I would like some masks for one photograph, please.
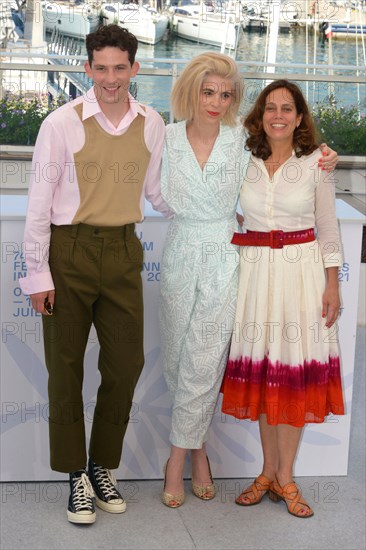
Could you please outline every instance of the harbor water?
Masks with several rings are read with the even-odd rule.
[[[289,63],[287,68],[277,68],[276,72],[296,74],[306,72],[306,61],[310,64],[329,65],[329,43],[318,36],[314,44],[314,36],[310,33],[307,48],[308,53],[306,58],[306,38],[304,28],[299,28],[278,34],[276,63]],[[311,103],[324,101],[331,93],[339,106],[345,106],[356,105],[359,101],[361,112],[366,110],[366,85],[359,86],[343,83],[336,83],[331,86],[324,82],[319,82],[314,85],[310,84],[306,90],[305,82],[302,86],[308,95],[308,99]],[[171,36],[166,40],[162,41],[154,46],[139,44],[138,59],[149,58],[189,59],[208,50],[221,51],[216,48]],[[355,41],[337,40],[332,40],[332,52],[334,65],[355,67],[349,70],[334,69],[334,74],[354,76],[357,69],[356,65],[357,61],[365,67],[362,44],[358,44],[357,51]],[[170,88],[170,79],[162,77],[150,79],[146,77],[136,77],[139,97],[144,101],[163,111],[167,109],[166,98]],[[241,37],[235,57],[236,61],[251,62],[266,62],[267,36],[265,32],[244,32]],[[264,68],[250,65],[245,67],[245,72],[264,72]],[[316,74],[328,74],[328,69],[316,69]],[[291,67],[291,64],[304,64],[303,68]],[[313,74],[313,69],[308,69],[309,74]],[[247,95],[248,104],[252,98]]]
[[[275,71],[291,75],[303,73],[328,75],[329,42],[317,34],[315,41],[313,33],[309,33],[307,45],[305,28],[296,28],[285,32],[280,32],[278,36],[276,62],[290,64],[284,68],[277,68]],[[155,68],[171,68],[169,64],[159,60],[190,60],[194,56],[209,50],[220,52],[219,48],[179,38],[171,34],[155,45],[139,44],[137,59],[142,67]],[[331,94],[338,106],[358,106],[364,115],[366,108],[366,84],[334,83],[330,75],[330,82],[300,83],[311,104],[326,101]],[[337,40],[332,40],[332,49],[333,65],[339,65],[334,70],[334,74],[353,76],[364,73],[365,66],[364,49],[361,43],[356,44],[354,40]],[[169,112],[169,99],[172,82],[171,76],[141,76],[137,75],[135,79],[137,86],[137,96],[138,100],[152,106],[161,112]],[[268,43],[267,32],[251,31],[242,33],[236,53],[226,51],[237,60],[248,63],[265,62]],[[249,65],[242,69],[246,72],[264,73],[264,67]],[[246,93],[244,110],[249,107],[256,94]],[[261,89],[262,81],[257,81],[255,86],[250,86],[251,90]],[[306,63],[319,65],[325,68],[316,69],[306,67]],[[84,42],[82,42],[81,53],[86,54]],[[349,70],[341,69],[342,66],[352,66]],[[302,64],[303,67],[291,66]]]

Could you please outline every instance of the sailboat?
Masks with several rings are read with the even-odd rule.
[[[214,4],[210,2],[201,2],[182,5],[173,8],[172,25],[173,32],[178,36],[193,41],[216,46],[223,46],[230,50],[235,50],[241,35],[243,28],[244,20],[242,14],[240,2],[235,3],[234,9],[226,10],[224,5]]]
[[[143,43],[153,45],[160,41],[163,37],[167,29],[169,21],[168,17],[160,13],[149,5],[129,3],[125,4],[119,2],[102,3],[101,16],[107,24],[114,23],[127,28],[130,32],[134,34],[138,40]]]
[[[62,2],[59,0],[56,2],[42,2],[42,11],[46,32],[52,32],[56,28],[63,34],[74,37],[83,38],[88,34],[96,30],[100,23],[99,8],[95,7],[89,3],[78,3]]]

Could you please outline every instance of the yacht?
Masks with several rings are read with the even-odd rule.
[[[143,43],[153,45],[160,41],[163,37],[167,29],[169,21],[167,16],[159,13],[153,8],[148,5],[130,3],[126,4],[119,2],[102,3],[101,16],[106,24],[114,23],[127,28],[130,32],[134,34],[138,40]]]
[[[273,22],[275,0],[257,0],[257,3],[250,2],[243,5],[243,10],[245,14],[245,20],[247,21],[246,30],[265,30]],[[288,30],[294,26],[298,26],[303,23],[300,20],[300,15],[302,14],[301,5],[298,5],[293,2],[289,2],[282,0],[280,0],[281,8],[279,16],[279,30]]]
[[[366,32],[366,25],[359,24],[347,22],[336,22],[338,23],[331,22],[327,23],[325,22],[320,28],[327,37],[327,32],[331,32],[332,37],[345,38],[358,38],[361,42],[365,40]]]
[[[242,12],[235,9],[224,9],[222,5],[215,4],[210,2],[202,2],[198,4],[188,4],[173,7],[172,24],[172,30],[178,36],[190,40],[206,44],[227,48],[230,50],[235,50],[239,41],[243,27],[243,21]]]
[[[100,9],[96,6],[90,3],[78,3],[62,2],[58,0],[57,2],[42,2],[42,8],[45,30],[51,33],[56,27],[62,34],[74,37],[83,38],[88,34],[96,30],[100,23]]]

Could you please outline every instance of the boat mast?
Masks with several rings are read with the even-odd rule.
[[[268,44],[267,59],[268,64],[272,63],[272,64],[276,63],[277,48],[279,27],[280,17],[280,11],[281,7],[280,2],[276,1],[272,3],[272,20],[270,24],[270,28]],[[269,73],[275,73],[275,67],[268,66],[266,71]]]
[[[223,34],[223,39],[221,45],[220,53],[225,53],[227,40],[228,30],[229,28],[230,16],[232,9],[232,0],[229,0],[227,13],[224,8],[224,4],[221,4],[221,8],[219,9],[223,10],[223,13],[225,17],[224,29]]]
[[[308,70],[309,56],[308,54],[309,48],[309,0],[306,0],[305,7],[305,54],[306,74],[308,74]],[[308,101],[309,92],[308,81],[307,79],[306,81],[306,100]]]
[[[227,41],[229,27],[230,23],[231,15],[234,14],[233,18],[233,22],[236,34],[234,52],[234,60],[236,57],[236,53],[238,45],[239,36],[240,16],[238,22],[236,20],[236,16],[242,12],[236,10],[237,6],[235,3],[239,3],[239,10],[241,10],[240,0],[229,0],[226,8],[225,3],[221,3],[221,11],[222,9],[221,18],[223,14],[225,17],[225,25],[223,33],[223,38],[220,51],[221,53],[225,53]],[[236,24],[237,23],[238,27],[237,28]]]
[[[42,11],[42,7],[41,0],[28,0],[26,9],[25,13],[24,34],[24,39],[29,41],[31,47],[43,46],[44,44],[43,18]]]

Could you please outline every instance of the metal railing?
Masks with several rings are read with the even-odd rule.
[[[247,111],[266,82],[283,78],[300,82],[310,105],[318,104],[332,96],[339,106],[346,106],[339,100],[347,95],[351,98],[353,107],[356,103],[362,117],[366,115],[366,67],[345,65],[306,64],[302,63],[276,63],[250,62],[238,61],[237,63],[245,85],[241,113]],[[75,55],[31,52],[26,51],[0,51],[0,99],[7,94],[18,97],[27,95],[31,97],[40,94],[62,95],[74,97],[85,92],[92,86],[92,82],[86,75],[83,65],[88,58],[84,55]],[[150,58],[139,58],[140,70],[134,81],[133,95],[141,102],[152,106],[165,115],[165,119],[172,121],[169,105],[170,92],[183,68],[187,63],[188,59]],[[34,82],[38,78],[38,86],[31,86],[28,92],[23,84]],[[269,67],[273,67],[275,72],[265,72]],[[41,80],[40,73],[44,74]]]
[[[284,78],[306,83],[307,101],[314,101],[316,96],[314,89],[317,84],[326,84],[330,93],[336,84],[343,84],[354,85],[356,101],[362,102],[366,94],[366,67],[346,65],[335,65],[290,63],[277,63],[249,62],[238,61],[237,63],[246,85],[256,80],[261,86],[263,82]],[[22,91],[22,82],[24,75],[30,71],[53,73],[60,75],[72,82],[77,89],[79,93],[85,93],[92,83],[85,73],[82,64],[87,60],[86,56],[75,55],[70,59],[70,55],[60,55],[5,51],[0,53],[0,99],[5,93],[8,80],[3,76],[17,71],[18,89]],[[170,91],[183,68],[188,63],[186,59],[141,58],[139,60],[141,67],[137,77],[140,81],[143,77],[170,77],[170,85],[164,87],[165,100],[168,105]],[[274,68],[275,72],[269,73],[265,71],[269,67]],[[15,78],[10,87],[16,88]],[[42,59],[43,63],[33,62]],[[25,64],[24,59],[31,61]],[[57,89],[53,89],[53,93],[57,93]],[[18,63],[16,59],[22,59]]]
[[[275,69],[274,73],[264,72],[270,64],[258,62],[237,62],[246,87],[244,102],[250,104],[266,81],[284,78],[304,83],[308,102],[313,103],[319,99],[316,87],[323,86],[328,94],[333,90],[335,85],[352,87],[352,95],[357,101],[364,99],[363,107],[366,108],[366,68],[346,65],[321,65],[297,63],[293,64],[279,63],[271,64]],[[22,90],[22,81],[30,71],[47,73],[46,91],[53,94],[64,93],[65,85],[56,85],[58,81],[65,80],[74,85],[82,94],[93,84],[84,71],[83,64],[87,58],[79,55],[73,55],[70,62],[70,55],[61,55],[7,52],[0,52],[0,92],[2,87],[4,92],[11,87],[13,94],[17,87],[20,94]],[[169,112],[169,98],[171,89],[188,60],[184,59],[139,58],[140,70],[138,75],[139,83],[147,79],[152,79],[165,79],[164,87],[159,84],[159,93],[168,107],[165,111]],[[23,148],[16,152],[3,146],[1,156],[3,160],[26,162],[31,160],[33,147]],[[337,185],[337,195],[350,201],[352,205],[361,210],[365,211],[365,191],[354,193]],[[364,157],[342,157],[337,168],[364,172]],[[143,85],[138,91],[138,99],[144,103],[151,104],[144,96],[145,89]],[[49,77],[50,73],[54,75],[53,84]],[[330,74],[336,71],[341,74]],[[23,62],[27,59],[31,62]]]

